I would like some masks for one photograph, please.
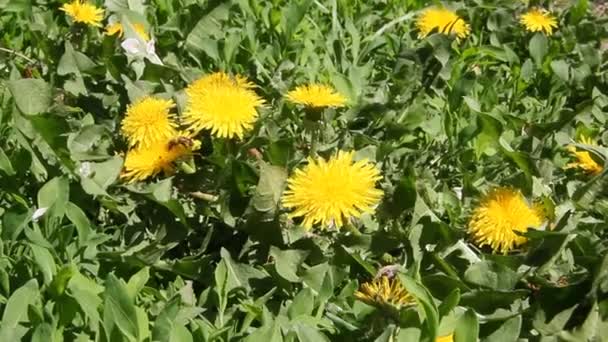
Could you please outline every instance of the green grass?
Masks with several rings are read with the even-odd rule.
[[[608,332],[608,205],[606,171],[594,176],[564,167],[573,159],[566,149],[582,135],[592,138],[599,146],[576,145],[604,165],[608,159],[606,38],[608,17],[590,0],[553,1],[471,0],[446,3],[471,25],[471,36],[459,41],[437,33],[420,40],[414,23],[420,10],[436,2],[409,0],[244,0],[222,1],[186,0],[104,0],[105,17],[146,23],[164,66],[126,56],[117,38],[103,35],[103,28],[74,25],[60,9],[60,0],[0,0],[0,334],[0,341],[355,341],[430,341],[456,330],[455,341],[603,341]],[[194,174],[182,172],[129,185],[119,179],[127,144],[118,131],[127,105],[147,94],[175,99],[180,114],[186,103],[185,87],[198,77],[219,70],[247,76],[267,103],[254,128],[241,140],[216,139],[203,132]],[[287,177],[310,156],[310,122],[301,109],[286,102],[282,96],[293,87],[310,82],[329,83],[349,99],[348,107],[324,111],[316,153],[325,157],[342,148],[377,163],[383,177],[379,184],[385,194],[375,213],[354,222],[350,230],[305,230],[288,217],[279,200]],[[511,186],[543,204],[552,230],[529,230],[527,244],[505,256],[476,246],[467,235],[467,223],[482,194],[496,186]],[[418,303],[397,311],[371,307],[355,299],[353,293],[386,265],[399,265],[399,278]],[[533,5],[544,5],[559,19],[553,36],[527,32],[519,23],[520,15]],[[263,163],[247,152],[254,148],[261,152]],[[38,208],[48,208],[40,218],[32,218]]]

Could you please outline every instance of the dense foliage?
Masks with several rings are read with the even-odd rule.
[[[605,166],[608,154],[607,6],[602,1],[574,0],[546,1],[470,0],[447,3],[413,0],[91,0],[86,13],[64,0],[0,0],[0,341],[379,341],[603,341],[608,335],[608,193]],[[127,111],[150,117],[156,109],[160,119],[170,111],[172,120],[158,136],[195,127],[167,144],[149,145],[136,129],[123,126]],[[338,185],[302,178],[299,188],[287,181],[299,170],[324,169],[324,160],[352,158],[354,167],[330,170]],[[291,89],[314,82],[336,90],[319,109],[285,98]],[[239,110],[242,125],[220,124],[194,110],[214,101],[213,108]],[[557,25],[534,32],[520,18],[538,5],[550,12]],[[455,18],[439,30],[419,21],[428,6],[445,6]],[[318,211],[310,220],[298,208],[333,202],[343,214]],[[211,92],[200,78],[225,72],[227,80]],[[152,173],[144,164],[175,149],[180,149]],[[363,208],[350,219],[344,185]],[[136,111],[132,106],[150,95],[168,101]],[[284,198],[288,185],[307,195]]]

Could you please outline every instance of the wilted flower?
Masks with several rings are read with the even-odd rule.
[[[142,58],[148,59],[151,63],[159,65],[163,65],[162,61],[156,53],[155,50],[155,40],[150,40],[146,42],[142,39],[142,40],[135,38],[129,38],[124,40],[121,44],[121,46],[127,53],[139,58],[144,59]]]
[[[166,141],[171,138],[176,134],[176,125],[173,121],[172,115],[169,113],[174,104],[171,100],[166,100],[147,96],[128,106],[125,118],[122,122],[121,132],[127,139],[130,146],[138,145],[143,148],[147,147],[159,141]]]
[[[85,2],[81,0],[75,0],[70,3],[64,4],[60,9],[64,12],[71,17],[74,22],[78,22],[93,26],[101,26],[101,22],[103,19],[103,9],[97,7],[91,4]]]
[[[603,166],[594,160],[590,152],[583,150],[579,150],[574,146],[568,146],[568,150],[576,159],[576,160],[566,165],[566,168],[574,168],[579,169],[589,174],[593,175],[597,175],[603,171]],[[593,146],[597,146],[597,144],[590,139],[584,136],[580,137],[580,143]]]
[[[543,9],[538,8],[534,8],[526,13],[521,17],[520,21],[525,27],[527,31],[534,32],[544,32],[548,35],[552,35],[554,28],[557,28],[557,22],[556,18],[547,11]]]
[[[392,306],[397,308],[414,304],[415,300],[413,296],[411,296],[403,286],[397,277],[390,278],[385,275],[370,282],[365,283],[361,286],[360,290],[355,292],[353,296],[369,305],[380,307]]]
[[[303,105],[307,107],[317,108],[332,107],[343,107],[346,102],[346,98],[329,86],[321,84],[311,84],[307,85],[299,86],[293,90],[289,91],[286,96],[287,100],[293,103]]]
[[[314,223],[320,223],[324,226],[334,225],[339,227],[352,218],[360,217],[364,212],[372,212],[382,196],[383,192],[375,187],[375,183],[382,178],[374,165],[365,160],[353,162],[354,152],[340,151],[328,161],[320,157],[316,159],[308,158],[308,164],[302,169],[297,169],[292,177],[288,181],[288,188],[283,196],[282,202],[284,207],[294,209],[289,217],[304,217],[303,226],[310,229]]]
[[[242,76],[238,75],[233,77],[223,72],[218,72],[203,77],[194,82],[187,87],[188,103],[183,115],[183,121],[194,134],[206,129],[210,130],[212,135],[222,138],[242,138],[245,132],[251,129],[258,117],[257,108],[265,102],[251,89],[255,86]]]
[[[507,253],[516,247],[526,242],[526,238],[515,233],[524,233],[530,228],[538,228],[542,225],[544,218],[541,208],[530,205],[519,190],[501,187],[492,190],[482,198],[478,206],[474,210],[468,226],[469,233],[474,242],[480,246],[488,245],[495,251],[503,253]]]
[[[455,34],[459,38],[466,38],[470,32],[470,27],[465,21],[454,12],[446,8],[440,7],[431,7],[424,10],[417,19],[416,25],[419,31],[418,38],[424,38],[434,31],[447,35]]]

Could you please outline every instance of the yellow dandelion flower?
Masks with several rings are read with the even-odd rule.
[[[454,12],[448,9],[441,7],[431,7],[424,10],[418,18],[416,24],[419,31],[418,38],[424,38],[434,31],[448,35],[455,34],[459,39],[464,38],[470,33],[470,26],[460,17]]]
[[[109,36],[118,35],[118,37],[122,38],[124,34],[124,29],[121,23],[117,22],[116,23],[110,24],[106,26],[106,30],[105,34]],[[135,31],[140,37],[146,41],[148,41],[150,38],[146,30],[144,25],[140,23],[136,23],[132,25]]]
[[[501,187],[492,190],[482,199],[479,205],[474,211],[468,226],[469,233],[474,242],[480,246],[488,245],[494,250],[505,254],[520,245],[526,242],[526,238],[518,235],[515,232],[524,233],[531,227],[536,228],[540,227],[544,220],[541,208],[535,206],[531,206],[519,190]]]
[[[60,9],[61,10],[71,17],[74,22],[78,22],[93,26],[97,26],[100,27],[104,12],[103,9],[97,7],[91,4],[85,2],[81,0],[74,0],[73,2],[64,4]]]
[[[129,180],[129,182],[141,181],[154,176],[161,172],[170,175],[175,171],[175,163],[182,159],[190,156],[192,152],[200,147],[200,142],[191,139],[184,135],[178,135],[168,139],[158,141],[146,147],[138,147],[127,152],[124,164],[124,169],[121,177]]]
[[[568,150],[577,160],[566,165],[566,168],[576,168],[581,170],[591,175],[597,175],[603,171],[603,166],[594,160],[592,156],[588,151],[580,150],[580,151],[574,146],[569,146]],[[597,144],[590,139],[584,136],[581,136],[580,143],[593,146],[597,146]]]
[[[453,334],[449,334],[441,337],[436,338],[436,342],[453,342]]]
[[[234,77],[222,72],[218,72],[210,75],[205,76],[189,85],[186,90],[188,97],[188,103],[183,115],[183,121],[194,134],[206,129],[211,130],[211,134],[217,137],[224,138],[243,137],[244,133],[252,128],[258,116],[257,108],[265,103],[253,90],[254,84],[250,82],[244,77],[238,75]]]
[[[535,8],[528,11],[528,12],[521,16],[520,21],[529,32],[545,32],[548,36],[552,35],[554,28],[558,27],[556,18],[547,11],[539,8]]]
[[[401,307],[411,305],[415,303],[414,297],[410,295],[397,278],[390,278],[385,275],[370,282],[365,283],[362,285],[360,290],[354,293],[355,297],[369,305],[382,307],[387,306]]]
[[[310,229],[314,223],[320,222],[324,226],[334,225],[340,228],[346,220],[358,217],[365,212],[372,212],[374,207],[379,201],[383,194],[381,190],[375,188],[375,184],[381,177],[378,170],[366,160],[352,162],[354,152],[348,152],[340,151],[328,161],[322,158],[315,160],[308,158],[308,165],[301,169],[296,170],[294,175],[288,180],[288,187],[283,197],[283,206],[295,209],[289,216],[294,217],[304,217],[303,226]]]
[[[295,89],[288,92],[286,96],[287,100],[293,103],[303,105],[307,107],[317,108],[332,107],[341,107],[345,106],[347,100],[344,96],[337,92],[332,87],[321,84],[311,84],[296,87]]]
[[[138,145],[143,148],[151,145],[158,141],[165,141],[176,135],[176,124],[172,121],[173,117],[169,112],[172,107],[174,107],[174,103],[170,100],[165,100],[148,96],[141,99],[128,107],[121,129],[122,133],[127,139],[130,146]]]

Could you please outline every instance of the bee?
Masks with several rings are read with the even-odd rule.
[[[167,147],[169,151],[173,149],[178,146],[182,146],[183,148],[188,149],[192,148],[192,147],[194,143],[192,139],[187,137],[182,136],[171,139],[168,143]]]

